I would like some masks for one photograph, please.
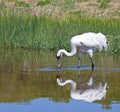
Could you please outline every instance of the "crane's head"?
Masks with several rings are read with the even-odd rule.
[[[62,57],[62,53],[63,54],[60,49],[57,53],[56,57],[59,61]]]
[[[102,44],[102,48],[104,48],[107,52],[107,48],[109,44],[109,41],[107,40],[106,36],[101,33],[96,34],[98,35],[98,39],[99,39],[101,46]]]
[[[62,54],[63,56],[62,50],[60,50],[57,52],[56,59],[57,57],[58,67],[61,67],[61,62]]]
[[[60,49],[57,53],[56,57],[59,61],[61,59],[63,55],[66,51],[64,49]]]

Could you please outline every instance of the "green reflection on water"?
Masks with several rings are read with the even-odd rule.
[[[56,67],[56,60],[55,53],[50,52],[21,50],[9,50],[1,49],[0,52],[0,102],[28,102],[33,99],[38,98],[42,98],[46,97],[56,102],[69,102],[70,98],[70,86],[69,84],[63,87],[58,86],[56,82],[56,79],[57,71],[38,71],[34,69],[38,68],[51,67]],[[108,70],[95,70],[94,73],[94,79],[97,83],[98,82],[102,81],[104,77],[104,79],[108,84],[109,88],[106,95],[106,98],[100,101],[95,102],[97,103],[101,103],[102,104],[104,108],[110,108],[112,101],[116,101],[116,103],[120,103],[120,71],[111,71],[109,70],[113,68],[119,68],[119,62],[120,64],[119,56],[106,56],[108,55],[103,56],[95,55],[94,58],[95,65],[100,67],[109,68],[111,68]],[[63,80],[72,79],[76,82],[78,77],[78,72],[75,70],[63,70],[62,73]],[[77,61],[77,57],[75,56],[71,58],[64,57],[62,61],[63,66],[76,65]],[[80,75],[81,75],[83,82],[87,82],[90,72],[91,71],[81,71]],[[82,57],[81,62],[83,64],[85,64],[90,65],[90,61],[88,57],[86,55]]]

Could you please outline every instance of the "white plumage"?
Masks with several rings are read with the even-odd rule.
[[[94,68],[94,64],[92,60],[93,53],[97,50],[100,52],[104,49],[107,50],[108,42],[106,36],[101,33],[97,33],[90,32],[82,34],[81,35],[77,35],[71,38],[70,45],[71,43],[71,52],[67,52],[66,50],[62,49],[60,49],[57,53],[57,57],[59,64],[58,66],[61,66],[60,61],[61,58],[63,54],[64,54],[69,57],[73,56],[74,55],[78,52],[78,57],[79,61],[78,66],[80,66],[80,60],[82,53],[82,52],[86,53],[90,56],[92,65],[92,69]]]
[[[77,86],[76,82],[72,81],[74,80],[69,79],[64,82],[62,82],[58,77],[57,80],[57,84],[60,86],[65,86],[67,84],[71,84],[71,90],[70,94],[71,98],[75,99],[76,100],[83,100],[88,102],[92,102],[98,100],[100,100],[105,97],[107,90],[107,83],[102,84],[102,82],[99,82],[101,83],[95,85],[93,82],[92,76],[89,80],[89,82],[82,85],[82,84],[80,85],[84,86],[80,88],[82,89],[77,89],[76,86],[77,88],[76,84]],[[87,89],[84,89],[85,88]]]

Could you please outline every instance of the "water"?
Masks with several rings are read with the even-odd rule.
[[[93,112],[91,111],[98,112],[115,112],[119,111],[120,105],[120,63],[119,56],[98,55],[94,55],[93,59],[95,64],[95,68],[92,74],[91,72],[90,61],[87,55],[83,55],[81,62],[81,66],[80,71],[77,67],[77,56],[69,58],[64,56],[62,60],[62,67],[60,71],[56,67],[56,60],[55,53],[51,52],[36,51],[18,50],[7,50],[1,49],[0,52],[0,112],[60,112],[64,112],[68,111],[73,112]],[[97,88],[100,88],[99,84],[102,84],[102,88],[106,83],[107,85],[104,90],[102,90],[98,93],[102,94],[96,99],[96,97],[89,98],[87,94],[87,100],[80,97],[78,100],[75,94],[77,91],[81,90],[79,95],[83,94],[86,90],[88,91],[92,89],[97,91]],[[74,93],[71,89],[71,84],[67,84],[61,87],[57,82],[57,78],[62,83],[68,80],[73,80],[76,84],[76,90]],[[91,76],[93,81],[91,86],[86,86],[87,82],[91,82],[90,81]],[[94,91],[91,91],[92,95],[95,93]]]

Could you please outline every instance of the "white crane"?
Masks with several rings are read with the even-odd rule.
[[[88,54],[91,60],[92,66],[91,64],[92,68],[93,71],[94,65],[92,58],[93,54],[96,50],[99,50],[100,53],[103,49],[107,50],[108,42],[106,36],[101,33],[97,33],[89,32],[88,33],[80,34],[82,35],[77,35],[73,37],[72,38],[70,42],[71,46],[71,52],[67,52],[66,50],[62,49],[61,49],[57,52],[57,56],[56,56],[58,60],[58,67],[60,67],[61,66],[60,61],[62,57],[63,54],[69,57],[73,56],[74,55],[78,52],[78,67],[80,67],[80,61],[82,53],[83,52]]]

